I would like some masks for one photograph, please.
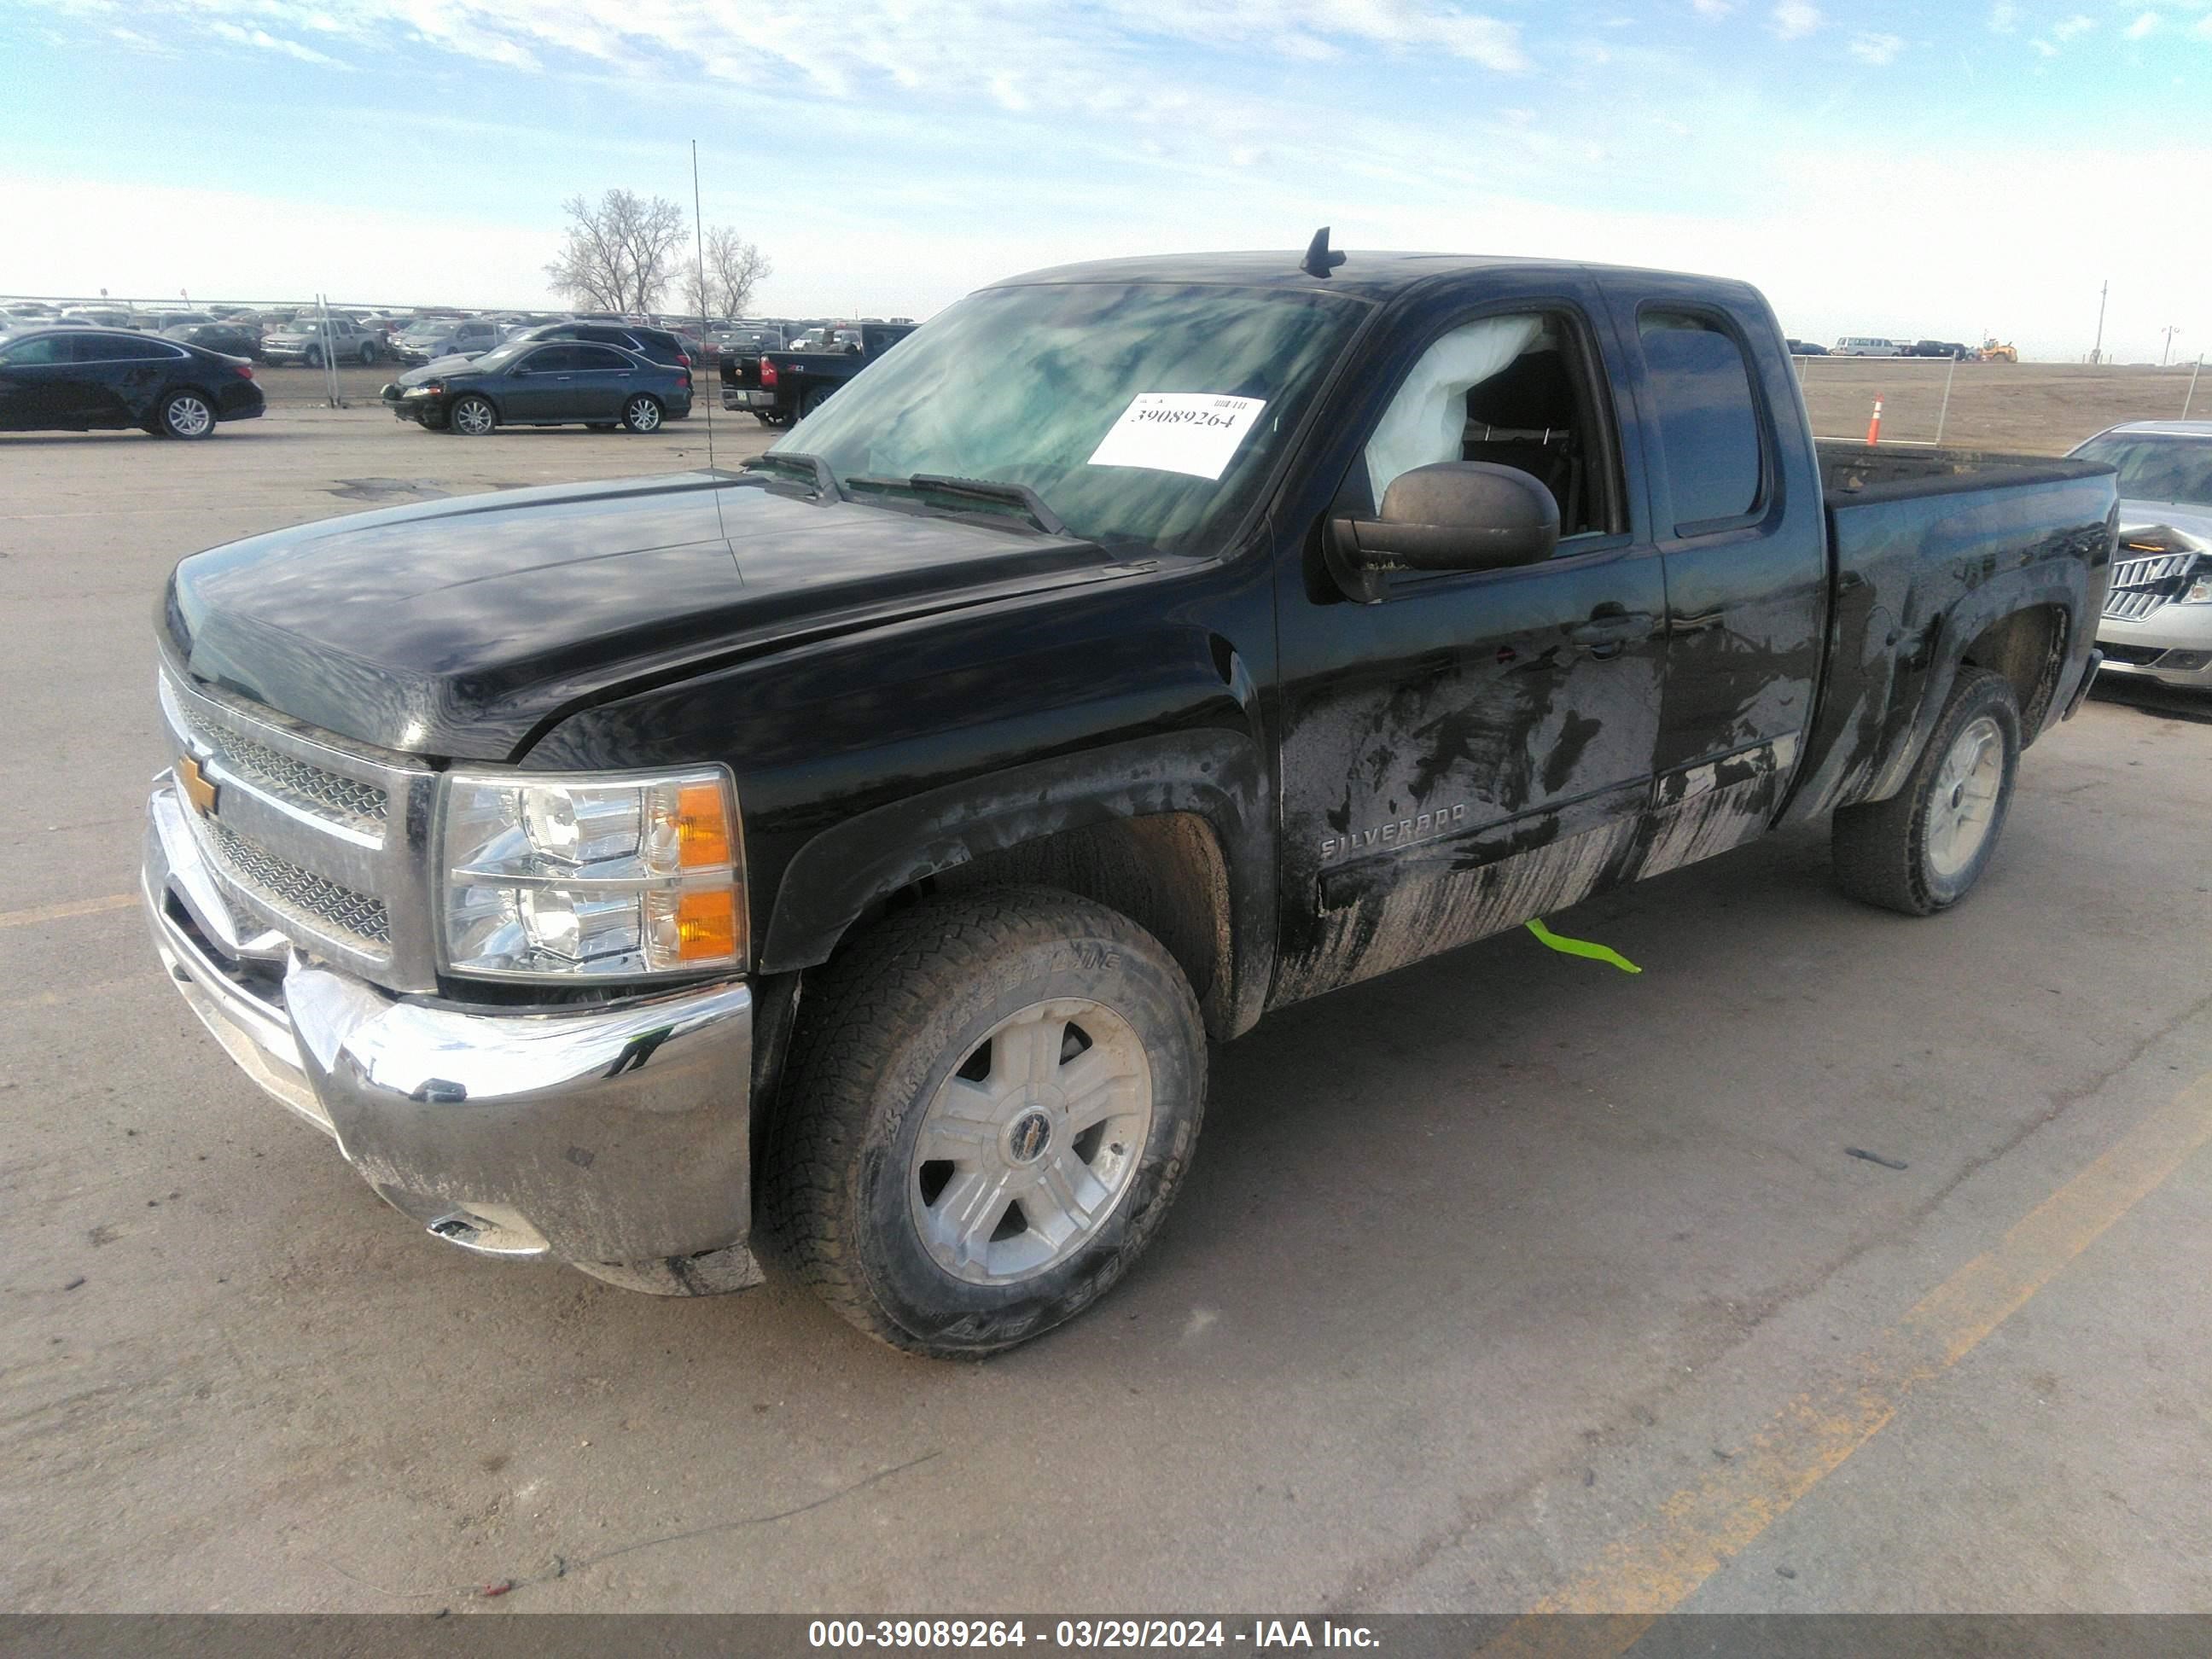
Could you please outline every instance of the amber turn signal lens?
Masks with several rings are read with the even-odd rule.
[[[734,893],[727,889],[684,892],[679,901],[677,917],[678,938],[678,957],[681,962],[720,962],[740,956],[739,924]]]
[[[680,867],[686,870],[728,866],[732,862],[731,830],[722,788],[714,782],[683,785],[678,795],[678,823]]]

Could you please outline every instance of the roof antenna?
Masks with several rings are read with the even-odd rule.
[[[1306,273],[1318,278],[1328,278],[1334,268],[1345,263],[1347,255],[1340,251],[1331,251],[1329,247],[1330,227],[1324,226],[1316,232],[1298,267]]]

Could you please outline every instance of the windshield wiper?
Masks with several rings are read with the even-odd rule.
[[[845,490],[828,461],[817,454],[787,451],[769,451],[747,459],[740,468],[741,472],[786,469],[804,476],[821,496],[841,501],[848,499]]]
[[[850,482],[854,487],[908,491],[921,495],[933,495],[1013,507],[1020,511],[1036,529],[1049,536],[1068,535],[1066,526],[1034,489],[1021,484],[945,475],[915,474],[903,479],[872,475],[856,475]]]

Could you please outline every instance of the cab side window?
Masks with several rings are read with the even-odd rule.
[[[1701,526],[1741,519],[1759,506],[1764,473],[1761,429],[1747,364],[1739,343],[1714,320],[1695,313],[1650,309],[1638,315],[1639,336],[1656,412],[1677,535],[1692,533]]]
[[[1612,447],[1599,426],[1603,416],[1593,395],[1583,332],[1563,313],[1536,312],[1484,317],[1453,329],[1436,340],[1415,363],[1381,419],[1364,451],[1367,481],[1378,507],[1392,480],[1415,467],[1446,461],[1479,461],[1516,468],[1542,481],[1559,506],[1561,539],[1620,529],[1610,459]]]

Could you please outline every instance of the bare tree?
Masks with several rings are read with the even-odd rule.
[[[709,227],[704,236],[704,288],[696,264],[687,270],[682,283],[687,309],[693,313],[723,318],[741,316],[747,309],[757,284],[773,274],[773,266],[755,244],[741,236],[732,226]]]
[[[687,225],[679,204],[663,198],[646,198],[626,190],[609,189],[595,206],[580,194],[563,204],[571,222],[559,257],[544,268],[554,287],[580,305],[621,313],[653,312],[676,273]]]

